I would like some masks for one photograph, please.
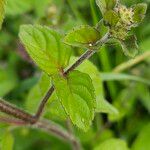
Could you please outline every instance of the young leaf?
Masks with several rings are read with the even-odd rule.
[[[132,36],[128,36],[124,41],[121,41],[121,44],[124,54],[128,56],[133,57],[138,53],[138,50],[137,39],[135,35],[130,35]]]
[[[117,2],[116,0],[96,0],[96,2],[98,6],[99,7],[101,12],[102,12],[102,14],[103,16],[105,12],[109,10],[113,10],[113,9],[115,6]]]
[[[119,139],[115,139],[113,138],[105,141],[95,148],[93,149],[96,150],[129,150],[129,149],[125,141]]]
[[[3,22],[5,10],[4,11],[5,4],[5,0],[0,0],[0,30]]]
[[[100,33],[101,33],[102,37],[108,32],[109,28],[108,27],[104,25],[104,20],[102,19],[97,23],[96,28]]]
[[[117,3],[117,0],[105,0],[106,4],[106,9],[109,10],[113,10]]]
[[[95,103],[96,103],[95,99],[94,88],[92,84],[92,81],[88,75],[84,73],[82,73],[78,71],[74,71],[70,73],[66,78],[59,75],[57,75],[53,76],[53,80],[56,91],[56,93],[64,108],[66,112],[70,117],[73,123],[74,124],[85,131],[88,129],[91,124],[91,122],[93,119],[94,115]]]
[[[134,10],[134,14],[133,19],[136,23],[140,23],[144,18],[147,10],[147,4],[143,3],[138,3],[140,4],[135,5]]]
[[[71,52],[70,48],[61,42],[61,36],[55,31],[47,27],[43,27],[38,25],[33,26],[31,25],[25,25],[21,26],[19,35],[21,40],[25,47],[27,51],[30,56],[39,67],[48,74],[51,75],[59,72],[61,69],[66,67],[70,58]]]
[[[100,32],[93,27],[86,25],[82,25],[82,26],[75,28],[66,35],[64,41],[65,43],[72,46],[83,47],[89,48],[93,46],[100,38],[101,40],[101,37]]]
[[[104,22],[107,24],[105,25],[114,26],[118,23],[119,20],[119,17],[117,13],[115,11],[111,10],[107,11],[104,15]]]

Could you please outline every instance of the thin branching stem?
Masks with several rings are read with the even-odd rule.
[[[20,126],[26,125],[28,124],[24,121],[14,118],[12,118],[4,116],[0,116],[0,123],[4,123],[13,125]]]
[[[52,85],[48,90],[44,97],[43,98],[41,102],[35,115],[35,119],[36,117],[37,121],[40,117],[42,113],[49,98],[50,98],[54,91],[54,86]]]
[[[74,63],[65,70],[63,74],[65,76],[69,74],[69,73],[75,69],[86,60],[90,58],[91,56],[97,52],[98,51],[92,50],[87,50],[86,52],[79,57],[77,61],[74,62],[76,63]],[[52,88],[51,86],[48,91],[42,100],[40,104],[36,114],[35,113],[35,118],[38,120],[42,114],[43,111],[48,100],[53,93],[54,91],[54,87],[52,84]],[[107,33],[101,40],[97,42],[97,45],[101,46],[107,42],[109,38],[109,34]]]
[[[51,121],[45,120],[39,120],[37,123],[32,126],[32,127],[43,130],[44,131],[47,133],[52,134],[63,140],[67,141],[71,143],[74,150],[81,150],[81,146],[79,140],[75,137],[74,136],[74,135],[67,131],[63,128],[57,124]]]
[[[32,124],[36,122],[36,120],[32,115],[21,109],[5,101],[1,99],[0,100],[0,111],[7,114],[19,119],[24,120],[22,121],[28,122]]]
[[[36,114],[34,116],[23,110],[1,99],[0,100],[0,111],[21,120],[22,122],[19,121],[18,124],[23,123],[23,125],[27,124],[31,126],[31,127],[35,127],[39,129],[41,129],[47,132],[47,133],[51,133],[59,137],[71,142],[73,149],[78,150],[82,149],[81,148],[80,142],[78,140],[74,135],[69,132],[65,130],[61,127],[54,123],[52,123],[47,120],[39,120],[40,117],[43,111],[48,100],[53,93],[55,89],[54,90],[54,86],[52,86],[47,92],[43,99],[42,100],[38,108],[38,110]],[[87,59],[91,57],[96,51],[92,50],[87,50],[77,61],[63,72],[63,75],[67,75],[68,74],[75,69],[83,62]],[[106,43],[109,38],[109,36],[107,33],[97,44],[100,46]],[[1,121],[6,123],[10,123],[10,124],[14,122],[16,125],[18,120],[13,120],[9,118],[1,118]]]

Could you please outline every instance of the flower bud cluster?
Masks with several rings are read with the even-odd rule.
[[[135,24],[133,20],[134,12],[133,8],[127,8],[126,6],[119,4],[114,8],[114,11],[118,14],[119,18],[119,19],[118,23],[114,26],[110,28],[110,32],[112,36],[112,37],[122,40],[124,40],[128,34],[128,32],[132,29],[130,28],[135,27]]]

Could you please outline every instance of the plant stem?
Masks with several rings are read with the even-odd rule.
[[[15,107],[17,106],[12,106],[14,105],[10,104],[7,102],[1,99],[0,100],[0,108],[1,112],[3,112],[16,118],[20,119],[24,121],[32,124],[36,122],[36,120],[32,115],[28,113],[23,110],[20,110],[22,109]]]
[[[24,121],[17,119],[3,116],[0,116],[0,121],[1,123],[5,123],[19,126],[27,125],[28,124]]]
[[[54,91],[54,86],[52,86],[48,91],[44,97],[35,116],[32,115],[19,108],[16,107],[1,99],[0,100],[0,108],[1,112],[3,112],[14,117],[19,119],[25,123],[31,125],[31,127],[35,127],[39,129],[41,129],[49,133],[49,132],[52,133],[57,136],[66,139],[64,140],[69,140],[72,144],[73,145],[73,149],[78,150],[82,149],[81,148],[81,146],[79,142],[70,132],[66,131],[61,127],[60,127],[54,123],[48,123],[48,121],[46,120],[39,120],[39,118],[41,115],[43,111],[48,100]],[[87,50],[76,62],[67,69],[65,70],[63,74],[66,75],[71,71],[78,67],[81,63],[92,56],[96,51],[92,50]],[[106,43],[109,38],[109,34],[106,34],[99,42],[98,40],[98,45],[100,46]],[[16,120],[10,120],[7,118],[3,118],[2,120],[8,123],[10,123],[14,122],[17,124]]]
[[[55,123],[51,121],[52,122],[45,120],[40,120],[35,124],[32,126],[35,128],[37,128],[42,130],[46,132],[47,133],[53,134],[62,139],[68,141],[70,141],[72,145],[73,149],[77,150],[81,150],[81,146],[78,140],[79,139],[77,139],[69,132],[68,132],[60,126]]]
[[[63,75],[65,75],[65,76],[69,74],[69,73],[75,69],[82,63],[89,58],[95,53],[98,51],[91,50],[87,50],[85,53],[80,56],[76,62],[72,64],[69,68],[64,71]],[[54,91],[54,87],[52,84],[52,88],[51,86],[48,91],[42,100],[40,104],[36,114],[35,116],[37,120],[39,119],[42,113],[49,98],[53,93]],[[109,34],[107,33],[101,40],[96,43],[100,46],[101,46],[107,42],[109,38]]]
[[[47,102],[50,97],[54,91],[54,86],[52,85],[48,90],[44,97],[43,98],[41,102],[35,115],[35,118],[38,120],[40,117]]]
[[[118,73],[123,71],[129,68],[134,66],[135,65],[139,63],[147,58],[149,58],[150,56],[150,52],[148,51],[142,54],[143,55],[138,56],[133,59],[121,64],[115,68],[114,68],[113,72]]]
[[[73,148],[73,149],[78,150],[82,149],[81,148],[81,146],[78,140],[77,138],[76,140],[76,136],[75,138],[71,133],[67,131],[63,128],[55,123],[51,121],[45,120],[40,120],[36,122],[37,123],[31,125],[27,122],[17,119],[4,116],[0,116],[0,122],[2,123],[11,124],[17,126],[26,126],[32,128],[36,128],[44,131],[49,134],[52,134],[57,137],[63,140],[68,141],[70,142]]]
[[[55,89],[54,90],[54,85],[52,85],[47,92],[41,102],[35,115],[35,118],[38,120],[40,117],[43,111],[48,100],[53,93]],[[87,50],[77,61],[64,72],[63,75],[67,75],[69,72],[73,70],[78,66],[86,59],[87,59],[92,56],[95,52],[96,51],[91,50]]]
[[[42,114],[43,111],[48,100],[53,93],[55,89],[54,90],[54,85],[52,85],[47,92],[41,102],[35,115],[36,120],[38,120]],[[92,55],[96,52],[92,50],[87,50],[76,62],[65,71],[64,71],[63,75],[67,75],[69,72],[73,70],[78,66],[86,59],[87,59],[92,56]]]
[[[66,70],[64,73],[64,75],[67,75],[68,74],[75,69],[84,61],[92,56],[96,51],[92,50],[88,50],[82,55],[81,56],[74,64],[73,64],[67,69]]]

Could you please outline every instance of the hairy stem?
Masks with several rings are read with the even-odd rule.
[[[35,119],[36,117],[37,121],[40,117],[43,111],[43,109],[45,106],[48,100],[54,91],[54,86],[51,86],[48,90],[44,97],[43,98],[41,102],[35,115]]]
[[[81,56],[74,64],[73,64],[67,69],[66,70],[64,73],[64,75],[68,75],[69,73],[75,69],[83,62],[87,59],[91,57],[95,52],[94,50],[88,50],[82,55]]]
[[[70,72],[77,68],[78,66],[86,60],[90,58],[93,54],[97,52],[98,51],[91,50],[87,50],[86,52],[79,57],[77,61],[74,62],[76,63],[73,63],[70,67],[65,70],[63,74],[66,75],[70,74],[68,73]],[[53,84],[52,87],[50,87],[48,91],[42,100],[40,104],[36,114],[35,115],[36,119],[38,120],[40,117],[42,113],[49,98],[53,93],[54,91],[55,90]],[[107,42],[109,38],[109,34],[107,33],[101,40],[97,42],[97,45],[101,46]]]
[[[19,108],[18,108],[15,106],[11,104],[10,104],[7,102],[1,99],[0,100],[0,108],[1,112],[3,112],[14,117],[22,120],[26,122],[31,123],[31,124],[36,122],[36,120],[32,115],[28,113],[23,110],[22,110]]]
[[[78,140],[69,132],[65,130],[57,125],[53,123],[48,123],[48,121],[46,120],[39,120],[39,118],[41,115],[48,100],[54,91],[54,86],[52,86],[48,91],[42,100],[39,107],[37,112],[34,116],[15,106],[1,99],[0,100],[0,110],[5,113],[21,120],[23,122],[16,122],[19,120],[15,120],[8,118],[1,118],[1,122],[2,121],[6,123],[14,123],[20,125],[20,123],[27,124],[25,125],[30,124],[31,127],[35,127],[39,129],[41,129],[49,133],[52,133],[58,137],[64,138],[64,139],[68,141],[68,140],[72,143],[73,149],[78,150],[82,149],[81,148],[81,146]],[[76,62],[67,69],[65,70],[63,74],[66,75],[71,71],[78,67],[81,63],[92,56],[96,51],[92,50],[87,50]],[[106,43],[109,38],[109,34],[107,34],[97,43],[100,47],[101,46]]]
[[[11,118],[6,116],[0,116],[0,123],[4,123],[13,125],[21,127],[24,126],[32,128],[36,128],[37,129],[42,130],[48,134],[53,135],[65,141],[70,142],[73,148],[73,149],[78,150],[82,149],[81,148],[81,146],[78,140],[74,135],[63,128],[55,123],[51,121],[44,119],[46,120],[40,120],[38,121],[34,124],[29,124],[29,123],[15,118]]]
[[[0,123],[4,123],[9,124],[20,126],[26,125],[28,124],[24,121],[17,119],[4,116],[0,116]]]
[[[55,89],[54,90],[54,85],[52,85],[48,90],[43,99],[42,99],[37,111],[35,115],[36,120],[38,120],[42,114],[43,111],[48,100],[53,93]],[[65,71],[64,72],[63,74],[66,75],[71,71],[75,69],[77,67],[86,59],[87,59],[92,56],[95,52],[96,51],[91,50],[87,50],[78,60]]]
[[[46,132],[47,133],[52,134],[62,139],[62,140],[69,141],[72,145],[73,149],[78,150],[82,149],[81,148],[80,142],[69,132],[68,132],[60,126],[55,123],[51,121],[51,122],[47,120],[40,120],[35,124],[32,126],[35,128],[40,129]]]

